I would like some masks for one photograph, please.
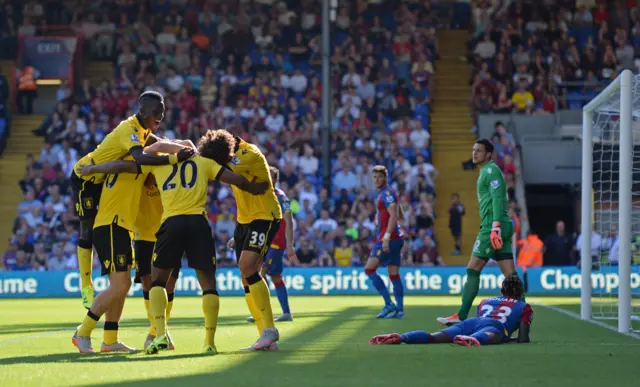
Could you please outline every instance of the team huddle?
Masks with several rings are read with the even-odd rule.
[[[175,283],[180,271],[183,256],[195,271],[202,291],[205,336],[203,352],[216,354],[215,338],[219,309],[219,298],[216,285],[216,249],[205,207],[209,182],[215,180],[232,186],[237,206],[237,222],[233,237],[228,246],[235,250],[243,282],[247,306],[258,330],[258,339],[245,350],[278,350],[279,333],[275,326],[265,274],[271,276],[283,313],[275,321],[292,321],[286,287],[281,276],[284,256],[291,262],[297,261],[293,244],[293,220],[286,195],[276,187],[279,171],[268,165],[265,157],[258,148],[223,129],[207,131],[196,146],[189,141],[159,139],[154,134],[164,117],[164,99],[158,92],[145,92],[138,98],[139,112],[120,123],[95,150],[78,161],[71,176],[76,211],[81,224],[78,252],[83,304],[88,312],[71,340],[81,353],[92,353],[91,333],[104,315],[104,336],[100,352],[132,352],[137,350],[118,340],[118,330],[126,296],[131,286],[131,268],[135,268],[135,281],[142,284],[145,306],[150,325],[143,349],[147,354],[176,349],[168,327],[173,304]],[[519,341],[528,341],[528,328],[532,318],[531,306],[518,299],[524,296],[524,289],[508,256],[511,246],[502,243],[501,234],[509,237],[513,229],[500,223],[506,213],[504,180],[499,168],[484,167],[483,186],[479,178],[478,197],[487,196],[486,203],[481,200],[481,208],[492,221],[482,227],[467,271],[469,276],[459,314],[438,321],[451,327],[433,335],[422,331],[373,337],[371,344],[458,342],[468,346],[503,342],[515,330],[520,329]],[[388,171],[383,165],[373,169],[373,180],[378,191],[376,241],[365,270],[374,287],[384,299],[384,306],[377,318],[400,318],[404,317],[402,280],[399,271],[404,234],[398,222],[403,216],[395,190],[388,185]],[[475,280],[488,259],[495,256],[506,277],[502,287],[503,297],[484,301],[479,308],[477,319],[465,319],[478,290]],[[94,298],[92,282],[92,256],[94,248],[98,255],[103,275],[109,275],[109,287]],[[377,269],[380,264],[387,266],[394,292],[395,304]],[[474,148],[474,162],[477,154],[486,162],[494,149],[479,141]]]
[[[118,125],[94,151],[78,161],[71,176],[77,212],[81,222],[78,256],[81,275],[83,304],[89,311],[71,340],[80,352],[93,352],[90,334],[104,314],[105,318],[102,352],[128,352],[136,350],[118,340],[118,326],[127,293],[131,285],[130,267],[136,267],[135,281],[141,282],[150,325],[150,330],[144,345],[147,354],[175,348],[167,326],[173,302],[173,291],[183,255],[195,271],[202,290],[202,303],[206,330],[204,352],[216,354],[215,339],[219,307],[215,276],[216,268],[215,245],[205,208],[209,180],[215,180],[232,185],[238,208],[238,216],[234,239],[239,268],[242,274],[248,306],[259,330],[259,338],[248,350],[276,350],[279,333],[275,327],[269,297],[269,290],[260,273],[263,261],[283,219],[283,214],[266,159],[259,149],[224,130],[209,130],[195,147],[190,141],[166,141],[152,135],[164,117],[164,99],[159,93],[145,92],[139,98],[140,111]],[[110,286],[94,298],[91,277],[92,252],[94,247],[102,266],[102,274],[109,276]]]

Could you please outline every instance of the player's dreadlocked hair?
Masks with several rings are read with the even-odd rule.
[[[200,139],[197,147],[200,155],[206,158],[212,159],[221,165],[226,165],[231,161],[236,144],[236,140],[234,136],[225,129],[220,129],[216,130],[209,130]]]
[[[517,300],[521,298],[524,293],[524,285],[521,279],[516,275],[511,275],[513,276],[506,277],[502,283],[501,290],[502,295]]]

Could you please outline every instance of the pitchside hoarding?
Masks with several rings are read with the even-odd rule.
[[[284,277],[286,285],[292,295],[353,295],[376,294],[362,268],[292,268],[285,271]],[[0,298],[79,297],[79,273],[69,271],[53,271],[51,272],[0,272]],[[466,280],[465,269],[461,267],[407,267],[402,269],[406,295],[459,295]],[[555,294],[576,295],[580,294],[580,272],[574,267],[548,267],[535,269],[530,269],[527,273],[529,294]],[[235,269],[219,269],[217,273],[217,285],[220,295],[244,295],[239,271]],[[592,274],[592,283],[596,292],[616,292],[618,284],[617,268],[605,268]],[[183,269],[176,286],[176,294],[180,296],[195,296],[201,293],[194,271],[190,269]],[[484,269],[480,284],[480,294],[487,295],[498,294],[503,277],[496,267]],[[640,289],[640,274],[638,266],[634,266],[631,282],[632,292]],[[95,289],[99,292],[109,286],[106,277],[95,277],[94,282]],[[130,291],[130,296],[142,296],[141,284],[134,284]],[[387,276],[383,275],[384,281],[390,286]]]

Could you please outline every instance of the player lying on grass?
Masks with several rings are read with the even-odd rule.
[[[505,343],[511,340],[511,336],[516,330],[520,331],[516,340],[519,343],[529,343],[530,326],[533,319],[533,311],[530,305],[520,300],[524,292],[523,284],[519,277],[511,276],[503,281],[501,289],[502,296],[483,300],[477,308],[477,317],[467,319],[460,323],[435,333],[429,333],[425,331],[415,331],[402,334],[395,333],[375,336],[368,342],[372,344],[432,344],[453,343],[466,346],[476,346]]]

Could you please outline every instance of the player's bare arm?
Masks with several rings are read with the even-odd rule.
[[[159,155],[151,154],[144,152],[143,147],[135,147],[129,150],[131,155],[138,164],[143,165],[162,165],[175,164],[182,161],[186,160],[193,156],[194,150],[190,148],[183,147],[176,155]],[[173,158],[177,156],[177,160]]]
[[[299,265],[299,261],[295,252],[294,243],[293,217],[291,211],[285,211],[283,216],[285,223],[286,247],[287,257],[290,262],[294,265]]]
[[[386,231],[385,232],[382,244],[383,251],[387,252],[389,249],[389,243],[391,236],[395,229],[398,223],[398,207],[395,202],[390,205],[390,216]]]
[[[80,175],[85,176],[104,173],[105,174],[109,174],[130,173],[137,174],[140,172],[139,165],[133,161],[118,160],[114,161],[100,164],[82,165],[79,166],[79,171]]]
[[[230,169],[224,168],[219,175],[218,180],[224,183],[236,186],[242,190],[250,193],[254,195],[260,195],[264,193],[270,186],[270,182],[250,182],[244,177],[231,171]]]
[[[144,154],[157,154],[161,153],[172,154],[176,154],[183,149],[187,147],[183,145],[178,143],[163,140],[163,141],[156,142],[152,145],[144,147]]]
[[[517,339],[517,343],[530,343],[530,339],[529,335],[530,331],[530,324],[524,321],[521,321],[520,324],[518,331],[519,331]]]

